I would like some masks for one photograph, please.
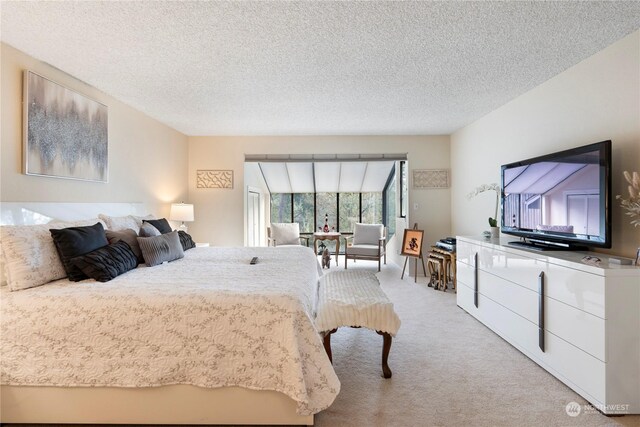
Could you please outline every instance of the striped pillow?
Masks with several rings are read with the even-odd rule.
[[[147,266],[151,267],[162,263],[166,261],[173,261],[184,257],[184,251],[179,238],[177,230],[172,232],[152,237],[138,237],[138,241],[144,259]]]

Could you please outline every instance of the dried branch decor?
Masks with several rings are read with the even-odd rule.
[[[616,199],[620,200],[621,207],[627,211],[626,214],[632,218],[631,224],[635,226],[640,226],[640,175],[636,172],[629,173],[628,171],[624,171],[624,177],[629,184],[628,188],[629,198],[625,199],[620,195],[616,195]]]

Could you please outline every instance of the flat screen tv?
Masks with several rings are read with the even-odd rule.
[[[596,143],[508,164],[501,166],[501,228],[504,233],[522,237],[521,241],[511,242],[517,245],[525,245],[535,249],[584,250],[590,247],[611,248],[611,227],[610,218],[611,196],[611,140]]]

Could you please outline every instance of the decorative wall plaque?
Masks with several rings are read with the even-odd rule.
[[[433,169],[431,170],[413,170],[413,189],[428,189],[449,188],[449,169]]]
[[[233,189],[233,170],[197,170],[197,188],[208,188],[229,189]]]

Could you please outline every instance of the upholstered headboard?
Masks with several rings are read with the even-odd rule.
[[[49,202],[2,202],[0,205],[0,225],[19,225],[44,224],[54,220],[73,221],[86,219],[97,218],[98,214],[104,214],[112,216],[139,215],[145,215],[151,212],[146,211],[143,203],[71,203]]]
[[[98,214],[105,214],[110,216],[145,215],[149,213],[143,203],[71,203],[49,202],[0,202],[0,225],[26,225],[45,224],[53,220],[72,221],[97,218]],[[0,257],[0,285],[5,285],[6,279],[2,257]]]

